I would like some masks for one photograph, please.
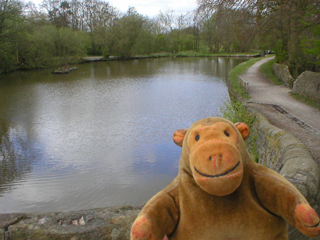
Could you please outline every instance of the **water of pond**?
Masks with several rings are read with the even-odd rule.
[[[78,65],[78,70],[66,75],[54,75],[49,72],[53,69],[15,73],[0,78],[0,213],[9,212],[32,212],[65,211],[120,205],[140,205],[172,181],[177,174],[181,149],[172,142],[172,135],[176,129],[187,128],[195,121],[202,118],[219,114],[219,109],[228,96],[225,80],[230,69],[247,59],[233,58],[181,58],[177,59],[153,59],[91,63]]]

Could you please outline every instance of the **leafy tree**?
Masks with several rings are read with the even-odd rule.
[[[222,42],[221,36],[223,35],[219,35],[218,29],[216,27],[216,16],[214,13],[208,20],[203,23],[201,34],[203,40],[205,45],[206,45],[211,53],[214,53],[219,52],[220,48],[221,50],[222,45],[221,40]]]
[[[109,41],[109,48],[110,54],[119,56],[124,57],[130,57],[134,55],[134,53],[141,52],[133,48],[137,45],[137,41],[142,39],[141,35],[146,35],[148,30],[147,29],[147,22],[146,18],[141,15],[137,13],[132,9],[129,9],[127,13],[121,18],[115,20],[110,30]]]
[[[320,24],[318,24],[304,35],[301,42],[302,51],[306,54],[309,61],[309,65],[310,63],[312,64],[308,66],[309,70],[316,71],[320,71]]]
[[[208,15],[216,14],[223,9],[229,9],[229,11],[224,13],[222,19],[235,18],[235,21],[242,24],[235,24],[231,31],[226,29],[227,32],[232,32],[239,36],[238,40],[242,38],[243,43],[247,42],[251,42],[252,37],[246,39],[248,30],[251,37],[251,29],[258,29],[259,31],[253,34],[258,36],[254,42],[262,46],[266,46],[277,47],[282,55],[277,58],[282,60],[287,63],[294,77],[297,77],[299,73],[306,69],[306,65],[308,57],[302,50],[301,40],[304,36],[309,34],[311,29],[318,25],[320,20],[320,2],[317,0],[300,0],[284,1],[262,0],[256,1],[246,0],[242,1],[232,0],[198,0],[198,11]],[[239,46],[240,42],[232,46],[243,50],[246,48]],[[243,22],[246,25],[242,33],[237,33],[243,26]],[[242,12],[242,14],[235,14],[238,12]],[[281,50],[279,47],[281,42]],[[225,45],[227,42],[223,41]]]
[[[176,53],[180,51],[193,50],[198,50],[198,46],[199,32],[195,22],[193,21],[194,15],[192,14],[176,15],[173,10],[168,10],[165,12],[160,12],[156,19],[157,30],[156,44],[162,43],[159,51],[166,51]]]
[[[154,36],[154,52],[166,52],[167,50],[167,38],[165,34],[161,33]]]
[[[46,25],[48,26],[43,26],[39,28],[34,28],[27,33],[24,39],[24,44],[19,45],[19,60],[20,60],[19,64],[20,68],[28,69],[32,68],[36,68],[47,67],[51,66],[53,60],[55,56],[55,41],[53,36],[55,35],[56,27],[52,25]]]
[[[16,69],[19,61],[18,56],[18,52],[16,47],[18,43],[22,36],[24,20],[22,13],[22,3],[12,0],[5,0],[0,2],[0,73],[11,71]]]
[[[89,33],[91,40],[91,46],[89,49],[89,53],[95,55],[101,55],[101,54],[105,55],[107,42],[103,39],[106,39],[107,29],[110,27],[117,15],[116,9],[109,4],[99,0],[84,0],[83,5],[83,9],[84,21],[86,29]]]

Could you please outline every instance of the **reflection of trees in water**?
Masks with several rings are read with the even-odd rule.
[[[33,159],[30,155],[28,149],[27,136],[26,131],[22,128],[17,127],[13,128],[7,125],[8,124],[1,123],[0,132],[0,194],[10,187],[12,182],[19,180],[23,178],[25,174],[31,172]]]

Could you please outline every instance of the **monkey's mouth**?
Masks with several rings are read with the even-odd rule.
[[[224,176],[235,170],[240,164],[240,160],[234,167],[221,174],[213,175],[208,175],[201,172],[195,167],[194,168],[196,172],[205,177],[211,178],[215,178]]]

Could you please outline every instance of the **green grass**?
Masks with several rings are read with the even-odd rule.
[[[217,53],[204,52],[190,51],[182,51],[175,55],[178,57],[207,57],[224,56],[250,56],[259,54],[259,52],[254,52],[236,53],[227,53],[223,52]]]
[[[230,82],[232,86],[232,90],[234,91],[241,96],[247,99],[250,97],[244,90],[241,86],[240,88],[238,77],[246,72],[248,68],[252,66],[255,63],[264,58],[262,57],[260,58],[254,58],[247,61],[238,65],[233,69],[230,71],[229,76]]]
[[[291,93],[291,96],[302,102],[306,103],[308,105],[316,108],[320,110],[320,105],[319,101],[315,100],[310,98],[297,93]]]
[[[223,106],[220,109],[220,114],[225,118],[235,123],[238,122],[244,122],[250,127],[251,127],[255,119],[254,115],[248,111],[245,105],[243,105],[241,101],[237,99],[233,99],[231,102],[231,100],[225,101]]]
[[[154,58],[167,57],[173,56],[173,54],[165,52],[161,52],[159,53],[154,53],[150,55],[146,55],[146,56],[150,56]]]
[[[274,85],[282,85],[282,82],[274,75],[273,71],[273,67],[272,67],[275,62],[275,59],[273,59],[269,61],[260,66],[260,72],[269,79],[271,80]]]

